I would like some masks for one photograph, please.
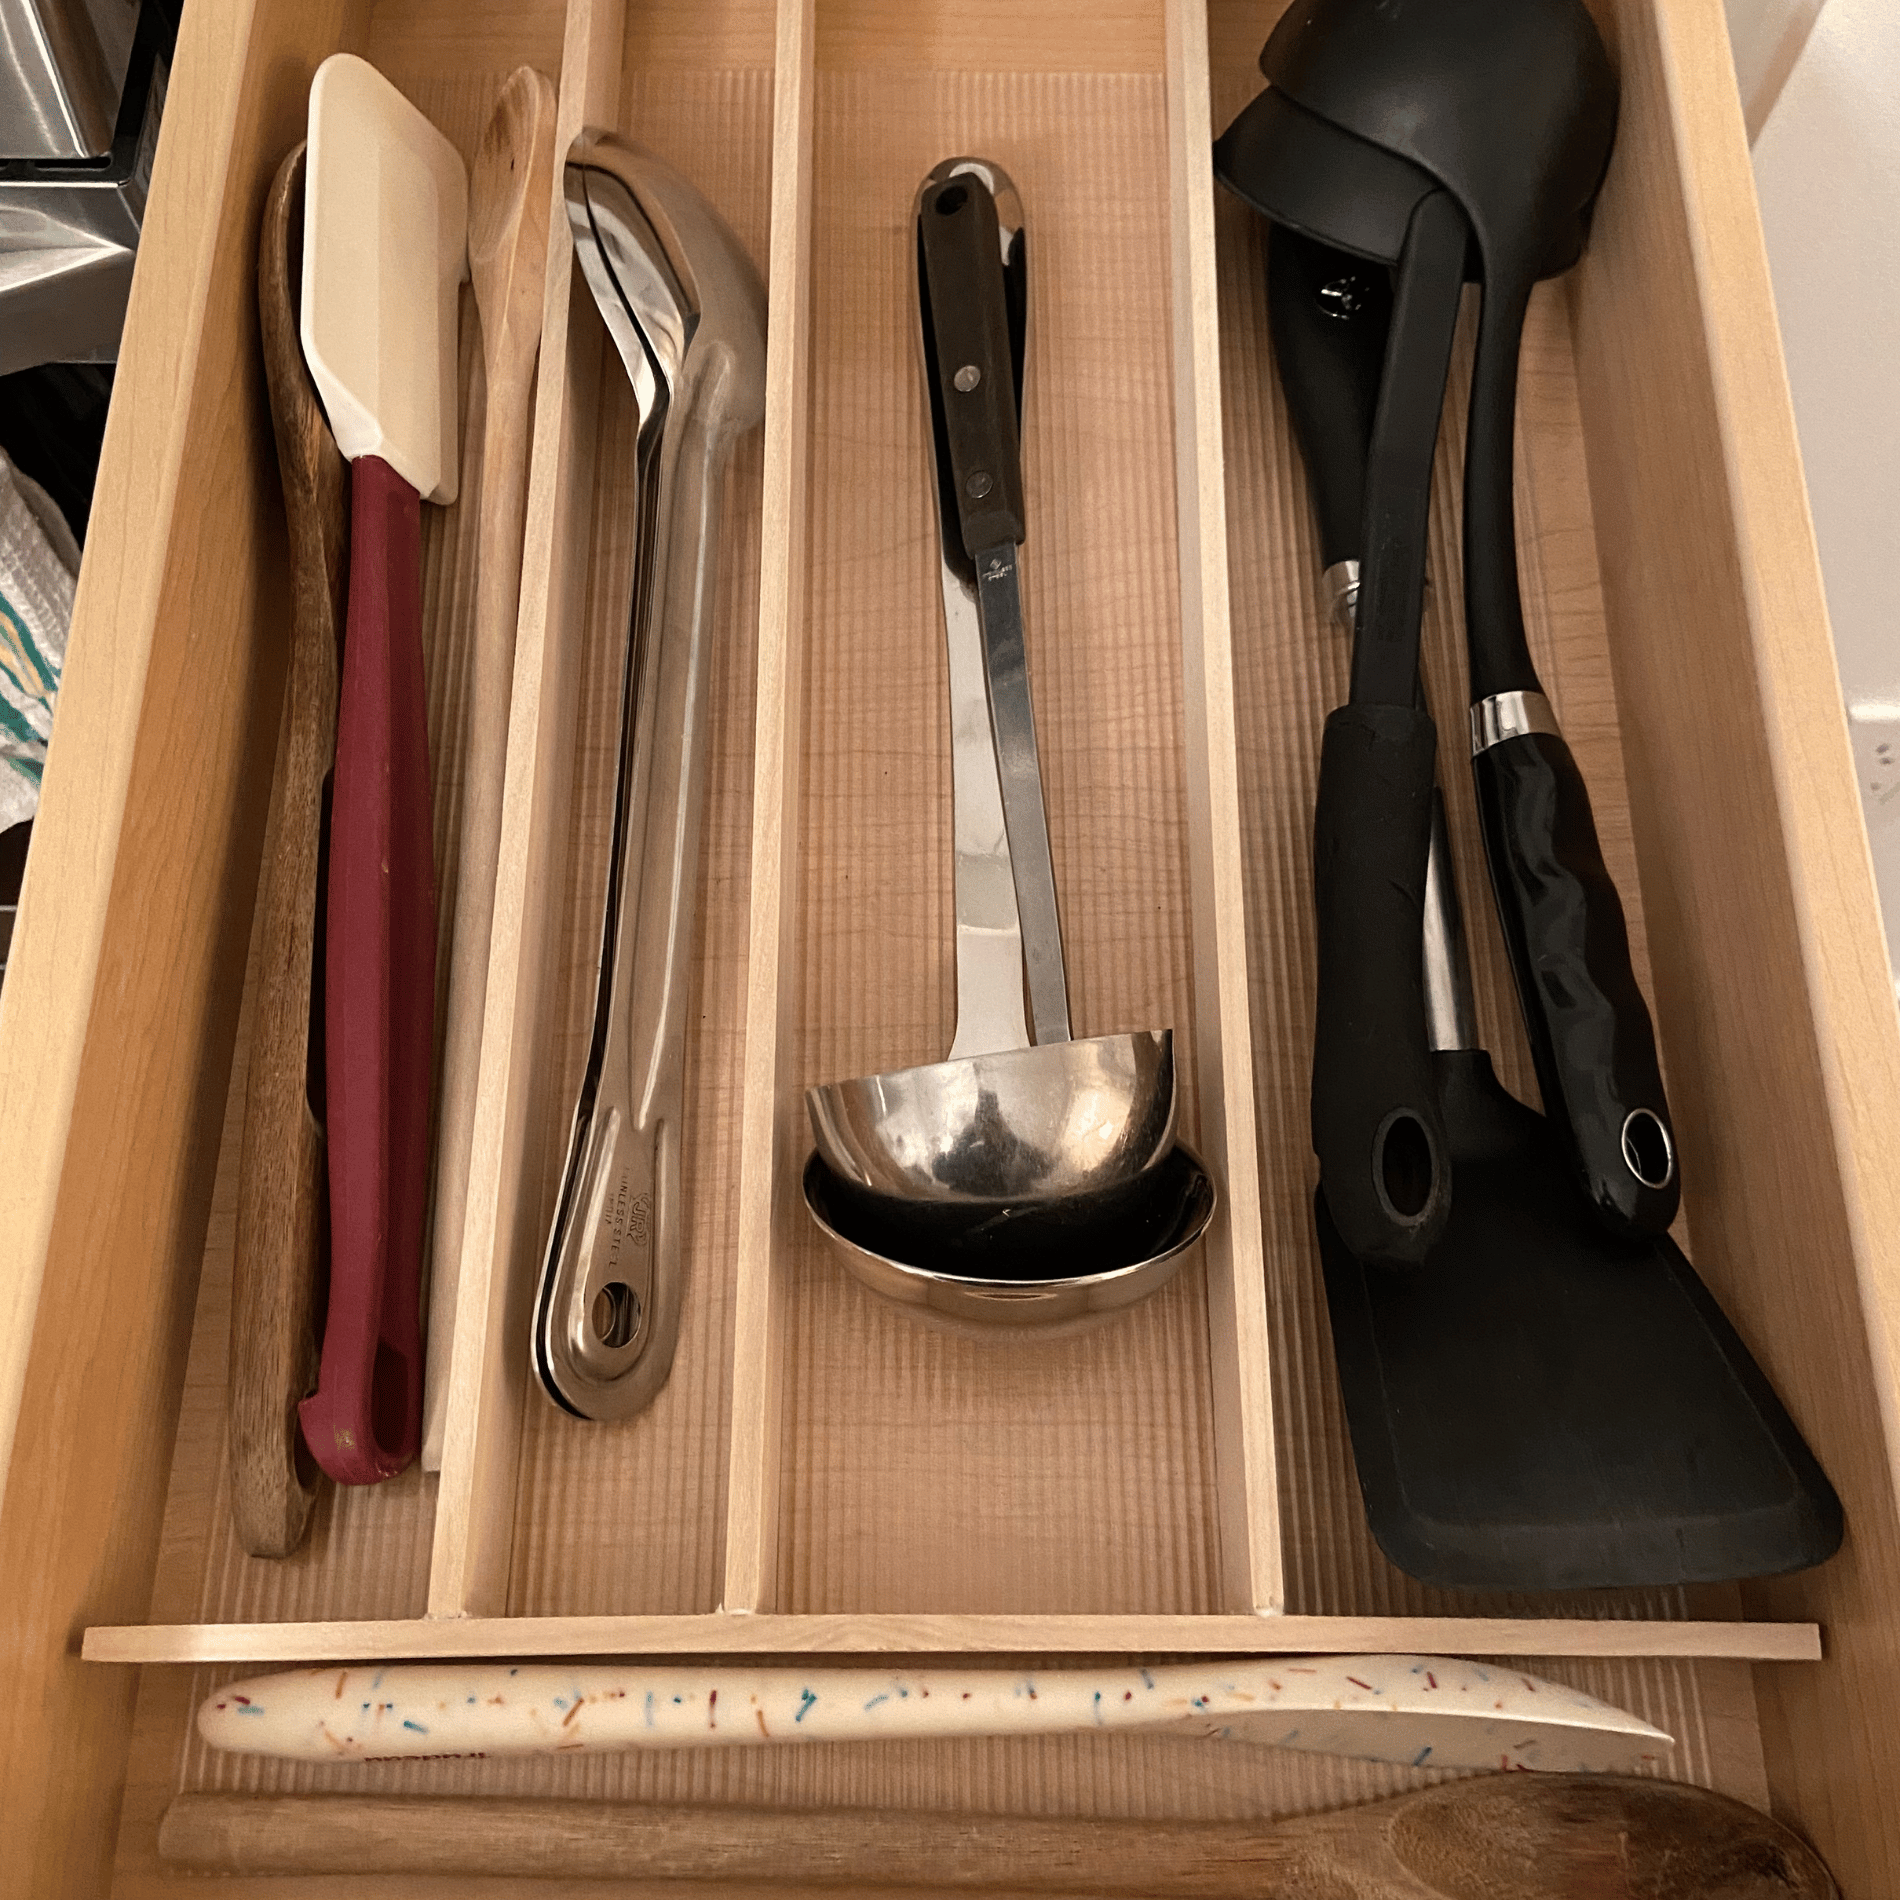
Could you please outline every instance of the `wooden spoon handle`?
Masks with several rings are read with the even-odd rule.
[[[1696,1787],[1623,1778],[1520,1774],[1459,1781],[1376,1804],[1274,1824],[1058,1819],[870,1809],[784,1810],[477,1797],[180,1795],[162,1820],[158,1850],[165,1861],[222,1873],[387,1874],[663,1880],[802,1885],[1031,1893],[1349,1900],[1607,1900],[1666,1893],[1673,1900],[1839,1900],[1835,1884],[1813,1851],[1774,1819]]]
[[[314,1037],[312,1004],[326,786],[334,755],[348,532],[348,470],[332,439],[302,354],[297,325],[304,149],[301,143],[284,161],[268,194],[258,265],[261,334],[289,534],[292,612],[285,700],[267,823],[257,911],[255,989],[239,1175],[231,1318],[229,1463],[234,1517],[240,1541],[252,1556],[287,1556],[305,1536],[317,1476],[301,1446],[296,1407],[317,1383],[317,1296],[328,1249],[320,1035]]]
[[[387,462],[367,454],[352,465],[352,563],[339,719],[326,914],[326,1068],[328,1085],[332,1263],[318,1390],[299,1410],[311,1454],[338,1483],[371,1484],[394,1476],[414,1460],[420,1443],[422,1366],[419,1278],[427,1186],[435,956],[435,903],[425,679],[421,643],[420,497]]]
[[[430,1276],[423,1465],[431,1471],[441,1466],[473,1135],[496,882],[525,523],[534,371],[538,354],[554,173],[555,88],[543,74],[524,66],[505,85],[471,176],[471,267],[482,335],[486,389],[472,670],[462,758],[461,809],[437,1132]],[[491,202],[499,195],[507,206],[498,218]]]

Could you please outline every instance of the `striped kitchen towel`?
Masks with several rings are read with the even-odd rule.
[[[60,512],[45,491],[21,473],[0,452],[0,830],[30,818],[36,810],[71,616],[80,552]]]

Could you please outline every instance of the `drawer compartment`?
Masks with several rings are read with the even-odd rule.
[[[1666,1772],[1781,1810],[1812,1834],[1851,1892],[1876,1892],[1896,1857],[1877,1698],[1897,1570],[1882,1277],[1893,1245],[1880,1131],[1900,1109],[1900,1056],[1718,7],[1627,0],[1604,15],[1625,84],[1620,146],[1584,263],[1534,302],[1519,417],[1520,548],[1533,646],[1588,781],[1658,1021],[1686,1166],[1685,1242],[1843,1492],[1850,1544],[1828,1567],[1772,1585],[1507,1599],[1425,1590],[1371,1545],[1345,1436],[1310,1225],[1311,806],[1320,719],[1343,692],[1344,644],[1324,626],[1303,485],[1267,352],[1257,224],[1212,185],[1208,141],[1253,93],[1272,5],[1142,0],[1115,10],[802,0],[456,9],[421,0],[326,8],[205,0],[182,49],[42,830],[0,1021],[0,1073],[51,1078],[21,1137],[47,1171],[0,1242],[38,1305],[2,1337],[21,1387],[0,1563],[19,1615],[2,1706],[54,1712],[56,1751],[4,1717],[27,1851],[3,1878],[35,1894],[211,1891],[157,1858],[158,1820],[177,1793],[339,1790],[1246,1820],[1414,1786],[1413,1772],[1271,1753],[1090,1737],[312,1770],[209,1753],[189,1722],[210,1687],[279,1662],[463,1655],[1068,1656],[1407,1650],[1509,1658],[1642,1713],[1679,1737]],[[670,158],[720,208],[770,281],[768,417],[728,477],[684,1128],[687,1302],[671,1380],[640,1419],[597,1426],[558,1414],[528,1376],[525,1326],[591,1016],[632,543],[631,395],[560,230],[547,281],[497,915],[445,1466],[322,1502],[306,1550],[281,1564],[242,1556],[222,1490],[231,1210],[246,1038],[240,999],[281,672],[282,542],[250,298],[258,206],[322,56],[363,51],[471,151],[500,80],[525,59],[560,77],[562,132],[610,125]],[[1093,1332],[1013,1341],[921,1326],[845,1276],[800,1205],[806,1084],[937,1059],[954,1022],[945,668],[911,285],[911,196],[932,163],[966,151],[998,160],[1021,189],[1029,236],[1027,631],[1077,1031],[1174,1027],[1184,1127],[1222,1189],[1218,1220],[1163,1293]],[[431,524],[425,569],[442,856],[456,815],[454,720],[472,603],[471,488]],[[1535,1099],[1457,747],[1442,758],[1486,1040],[1508,1085]],[[1441,732],[1457,728],[1456,472],[1459,428],[1441,448],[1428,648]],[[479,416],[478,333],[464,304],[465,416]],[[393,1894],[368,1871],[309,1891]]]

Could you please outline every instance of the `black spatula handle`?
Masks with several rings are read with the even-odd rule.
[[[1348,1249],[1359,1259],[1401,1265],[1420,1263],[1442,1231],[1451,1201],[1450,1155],[1429,1048],[1420,957],[1436,751],[1434,722],[1417,707],[1351,703],[1330,714],[1324,732],[1315,823],[1315,879],[1319,971],[1311,1107],[1312,1137],[1328,1211]]]
[[[1026,537],[1013,361],[999,222],[994,199],[983,179],[968,173],[954,176],[925,197],[918,219],[939,386],[954,480],[958,523],[965,551],[971,558],[1005,543],[1020,545]]]
[[[1566,741],[1553,729],[1518,732],[1485,744],[1481,706],[1473,767],[1502,929],[1514,967],[1545,1110],[1567,1134],[1586,1196],[1606,1227],[1632,1235],[1662,1233],[1674,1217],[1680,1197],[1674,1142],[1649,1013],[1633,972],[1623,907],[1604,863],[1584,782]]]

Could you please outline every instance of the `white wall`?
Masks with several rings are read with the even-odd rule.
[[[1893,961],[1900,967],[1900,539],[1900,0],[1826,0],[1807,31],[1813,0],[1727,0],[1744,101],[1757,89],[1756,179],[1841,676],[1853,724],[1862,791]],[[1790,66],[1786,57],[1806,30],[1806,43]]]
[[[1900,701],[1900,345],[1900,0],[1828,0],[1754,145],[1755,168],[1788,366],[1844,686],[1849,696]]]

